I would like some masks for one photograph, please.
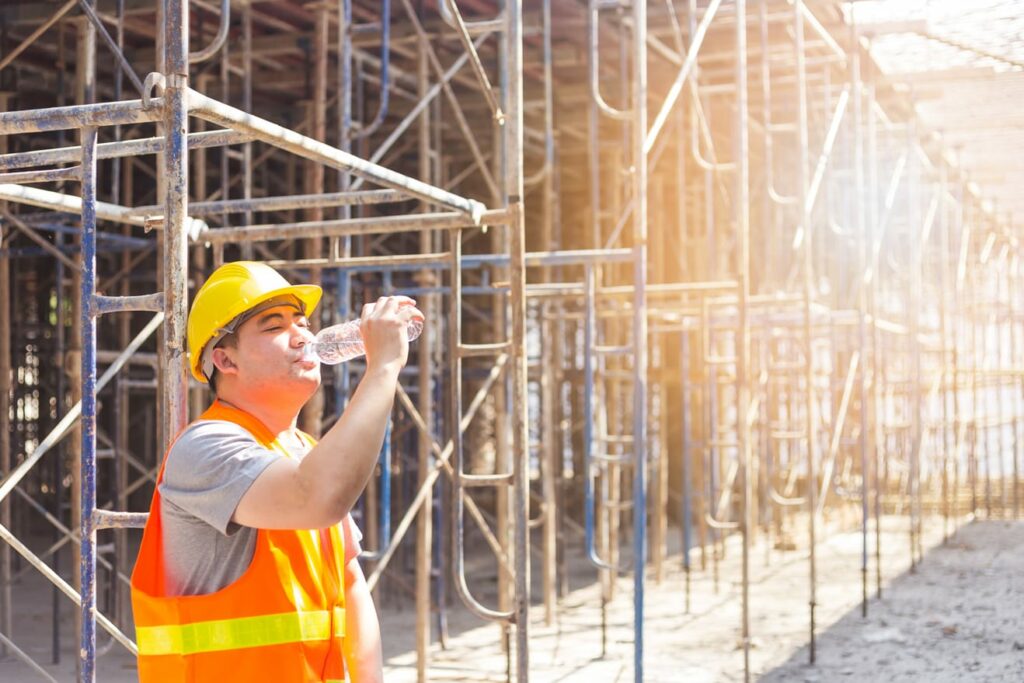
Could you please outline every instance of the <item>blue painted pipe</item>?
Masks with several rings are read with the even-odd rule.
[[[392,421],[389,419],[386,431],[384,448],[381,455],[382,467],[382,479],[380,503],[381,508],[380,513],[381,547],[386,548],[390,546],[391,540],[391,495],[392,491],[391,440]]]
[[[437,482],[437,491],[436,496],[432,490],[430,494],[433,517],[432,533],[433,545],[432,551],[433,557],[433,565],[436,573],[435,586],[435,604],[437,611],[437,623],[439,639],[443,645],[447,642],[448,629],[447,616],[446,581],[448,574],[445,570],[444,535],[446,526],[443,517],[443,502],[446,498],[445,485],[445,477],[440,477]],[[434,406],[443,406],[442,381],[433,382]],[[435,409],[433,430],[435,434],[441,434],[443,426],[441,416],[442,411]]]
[[[96,160],[97,129],[93,127],[82,128],[82,179],[81,184],[82,206],[82,236],[83,270],[81,280],[81,364],[82,392],[81,437],[82,441],[80,486],[81,494],[81,540],[79,565],[82,625],[80,647],[80,680],[89,683],[95,680],[95,662],[96,646],[95,617],[96,597],[95,590],[96,558],[95,535],[93,520],[96,503],[96,327],[90,304],[95,293],[96,279]]]
[[[692,546],[691,491],[690,461],[692,450],[692,445],[688,421],[690,416],[689,383],[689,334],[684,331],[681,337],[680,376],[681,406],[682,470],[682,539],[682,557],[686,583],[685,590],[685,612],[690,613],[690,578],[691,568],[690,551]]]
[[[713,365],[708,370],[708,399],[710,422],[707,432],[709,436],[707,441],[711,442],[708,448],[708,467],[709,505],[713,505],[717,495],[718,447],[713,444],[717,437],[718,414],[717,407],[717,372]],[[711,527],[712,541],[717,543],[720,533],[717,528]]]
[[[647,408],[646,401],[647,391],[646,362],[634,362],[634,399],[633,422],[634,468],[633,481],[633,544],[634,602],[634,680],[638,683],[643,681],[645,570],[647,554]],[[645,329],[640,321],[646,314],[646,248],[636,247],[636,260],[634,264],[634,312],[635,320],[633,332],[634,350],[641,358],[646,358],[647,335],[641,334],[641,329]]]
[[[337,269],[336,274],[336,288],[337,293],[335,305],[338,321],[349,320],[351,313],[350,305],[351,285],[349,272],[345,269]],[[335,419],[339,419],[348,400],[351,387],[351,379],[348,365],[344,363],[334,367],[335,379]]]

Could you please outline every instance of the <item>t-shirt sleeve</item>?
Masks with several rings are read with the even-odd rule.
[[[346,565],[352,560],[356,558],[362,551],[361,546],[362,534],[350,514],[343,521],[342,526],[345,554],[345,561]]]
[[[258,476],[273,462],[282,456],[260,445],[249,432],[236,424],[224,421],[209,420],[196,422],[188,427],[176,441],[168,454],[160,493],[162,498],[226,535],[234,534],[241,526],[231,521],[241,499]]]

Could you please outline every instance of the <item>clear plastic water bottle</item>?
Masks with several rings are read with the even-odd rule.
[[[360,331],[361,321],[357,319],[325,328],[315,335],[315,339],[303,346],[303,359],[318,360],[321,364],[333,365],[348,361],[361,356],[365,354],[365,348]],[[407,328],[408,339],[411,343],[419,336],[423,328],[424,320],[418,316],[409,320]]]

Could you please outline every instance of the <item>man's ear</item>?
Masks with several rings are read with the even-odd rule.
[[[211,358],[217,370],[222,374],[238,374],[238,368],[227,348],[219,347],[212,350]]]

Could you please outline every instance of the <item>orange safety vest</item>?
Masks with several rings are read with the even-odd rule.
[[[254,556],[246,572],[235,581],[212,595],[170,596],[166,594],[159,489],[154,494],[139,553],[131,579],[131,592],[136,631],[139,676],[142,683],[186,682],[271,681],[278,683],[338,682],[346,680],[342,646],[345,623],[344,594],[344,539],[339,525],[323,530],[258,530]],[[245,412],[216,401],[199,419],[232,421],[250,432],[264,447],[292,457],[261,422]],[[162,467],[157,482],[164,478]]]

